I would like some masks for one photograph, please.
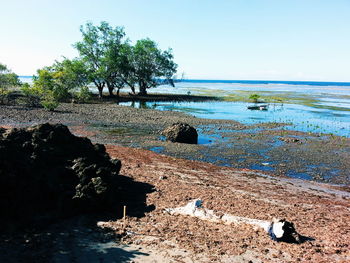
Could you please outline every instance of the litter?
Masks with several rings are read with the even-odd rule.
[[[267,221],[236,216],[228,214],[224,214],[221,216],[216,215],[214,211],[204,208],[202,200],[196,199],[191,201],[186,205],[182,207],[174,208],[166,208],[164,211],[172,215],[186,215],[198,218],[202,220],[206,220],[212,222],[228,224],[247,224],[251,225],[255,228],[261,228],[268,233],[272,240],[277,241],[282,241],[292,243],[300,243],[300,235],[296,231],[293,224],[283,219],[273,219],[271,223],[271,221]]]

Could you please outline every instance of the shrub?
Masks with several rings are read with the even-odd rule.
[[[32,107],[38,107],[42,104],[40,103],[43,93],[42,89],[36,87],[31,87],[28,83],[24,83],[26,84],[23,84],[21,90],[24,96],[23,98],[24,100],[25,105]]]
[[[0,85],[0,104],[5,104],[5,101],[9,92],[8,88],[6,87],[8,86],[4,86]]]
[[[53,100],[43,100],[41,103],[42,106],[46,109],[50,111],[54,111],[59,105],[59,103],[57,101]]]
[[[38,86],[34,86],[32,87],[28,84],[23,84],[22,89],[21,89],[24,96],[24,101],[27,106],[33,107],[37,107],[42,106],[46,109],[52,111],[56,108],[58,107],[59,103],[55,97],[54,92],[50,90],[45,90]]]
[[[52,111],[56,109],[59,105],[59,103],[56,98],[54,94],[54,92],[50,91],[46,91],[43,96],[41,101],[41,105],[46,109],[50,111]]]
[[[17,75],[7,68],[7,66],[0,63],[0,104],[4,104],[6,100],[8,103],[8,96],[10,92],[9,89],[13,87],[21,85]]]
[[[251,94],[249,97],[250,100],[253,100],[254,103],[257,103],[259,101],[260,95],[256,94]]]
[[[81,87],[79,91],[74,94],[76,98],[79,103],[85,103],[89,101],[91,99],[92,95],[92,94],[87,86],[82,86],[84,87]]]

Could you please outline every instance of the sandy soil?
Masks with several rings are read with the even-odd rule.
[[[250,128],[235,122],[198,119],[181,113],[142,110],[112,105],[79,105],[63,104],[55,113],[40,109],[0,106],[0,126],[15,127],[25,126],[42,122],[60,122],[68,125],[75,134],[89,137],[95,142],[105,143],[111,156],[122,160],[123,165],[121,174],[152,185],[155,191],[147,195],[147,204],[156,208],[141,218],[127,217],[126,222],[117,219],[108,223],[122,239],[120,244],[113,240],[104,242],[97,238],[96,220],[89,224],[73,219],[68,222],[60,222],[47,231],[49,237],[43,237],[43,233],[38,234],[38,238],[32,233],[29,238],[1,239],[0,254],[10,253],[5,262],[19,262],[17,255],[23,249],[22,259],[34,259],[40,262],[85,262],[90,259],[94,262],[300,262],[350,262],[350,256],[350,201],[350,195],[346,186],[337,186],[283,177],[283,172],[289,169],[303,169],[302,161],[324,163],[327,175],[327,167],[337,167],[343,171],[341,182],[349,182],[349,139],[333,138],[274,130],[266,130],[253,134]],[[165,208],[182,206],[197,197],[204,201],[203,205],[219,214],[228,213],[233,215],[265,220],[270,220],[274,217],[286,219],[295,223],[296,228],[302,235],[315,239],[299,245],[273,242],[264,231],[255,229],[248,225],[227,225],[209,222],[186,216],[174,216],[163,212]],[[159,132],[163,127],[177,121],[185,121],[201,128],[208,136],[220,131],[220,140],[207,145],[185,145],[159,141]],[[273,159],[276,170],[282,177],[274,177],[274,170],[267,173],[240,168],[265,161],[266,149],[271,150],[268,160]],[[146,148],[161,147],[168,156],[141,149],[125,147],[119,145]],[[219,156],[230,158],[230,167],[225,167],[225,161],[213,158]],[[236,158],[247,155],[246,161],[242,162]],[[229,143],[226,152],[222,146]],[[202,162],[196,160],[212,161],[212,163]],[[232,134],[226,130],[236,130]]]
[[[336,262],[349,262],[350,229],[349,222],[350,194],[329,185],[299,180],[267,177],[252,171],[221,167],[205,163],[168,157],[143,150],[107,145],[107,149],[110,155],[121,159],[124,164],[121,173],[138,181],[146,182],[155,186],[156,191],[148,195],[147,204],[154,204],[156,209],[142,218],[128,218],[125,229],[120,220],[112,223],[117,231],[130,234],[123,237],[123,243],[137,245],[154,251],[162,251],[168,262]],[[270,220],[274,217],[287,219],[295,223],[297,229],[302,235],[315,239],[299,245],[295,244],[279,243],[272,241],[264,231],[255,229],[249,225],[227,225],[209,222],[190,217],[170,215],[164,212],[164,208],[184,206],[189,200],[201,198],[205,207],[212,209],[218,213],[228,213],[233,215],[265,220]],[[168,254],[175,248],[179,253],[175,255]]]
[[[147,205],[154,206],[154,210],[139,218],[128,215],[133,205],[127,206],[127,219],[112,219],[113,215],[103,215],[81,216],[53,223],[38,232],[34,230],[20,233],[15,236],[1,236],[0,249],[0,261],[5,262],[225,262],[350,262],[350,227],[348,223],[350,218],[350,194],[337,186],[286,178],[275,178],[250,170],[221,167],[206,163],[175,158],[157,154],[150,151],[111,145],[106,145],[108,151],[111,156],[122,160],[123,166],[120,174],[154,186],[154,192],[147,194]],[[165,208],[180,207],[197,198],[203,199],[203,206],[214,211],[219,215],[224,213],[269,221],[274,217],[286,219],[295,223],[296,228],[301,235],[315,240],[297,244],[279,243],[271,240],[265,231],[245,224],[231,225],[210,222],[187,216],[171,215],[165,212]],[[104,222],[113,232],[102,232],[97,226],[98,222]]]

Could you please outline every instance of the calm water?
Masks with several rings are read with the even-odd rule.
[[[330,133],[342,136],[350,137],[350,83],[318,82],[300,82],[268,83],[265,81],[243,81],[243,83],[239,83],[227,81],[188,81],[177,83],[175,88],[168,86],[162,86],[149,90],[150,93],[168,93],[202,95],[212,95],[221,97],[238,96],[252,92],[262,95],[271,96],[287,96],[293,101],[298,99],[298,103],[285,104],[279,103],[269,103],[267,111],[253,110],[246,109],[254,103],[242,102],[219,101],[201,102],[162,102],[156,103],[152,102],[140,104],[141,103],[121,103],[127,106],[152,108],[162,110],[179,111],[188,113],[197,117],[206,118],[235,120],[247,124],[270,122],[281,122],[290,124],[285,128],[300,131],[322,133]],[[312,101],[312,105],[308,105],[309,100]]]
[[[168,110],[185,112],[201,118],[223,119],[234,120],[247,124],[270,122],[281,122],[291,124],[285,127],[289,129],[309,132],[326,133],[330,133],[342,136],[350,137],[350,83],[320,82],[301,82],[279,81],[241,81],[201,80],[185,80],[176,84],[175,88],[165,85],[149,90],[149,93],[167,93],[201,95],[211,95],[226,98],[238,96],[247,96],[248,91],[265,96],[288,97],[289,101],[295,101],[295,103],[284,104],[278,103],[270,103],[267,111],[251,110],[246,108],[253,103],[241,102],[220,101],[202,102],[162,102],[156,103],[152,102],[140,104],[141,103],[120,103],[123,105],[136,107],[151,108],[162,110]],[[31,77],[21,77],[21,81],[31,83]]]

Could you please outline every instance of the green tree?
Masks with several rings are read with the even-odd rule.
[[[76,88],[80,88],[88,84],[88,75],[87,71],[86,66],[83,61],[77,58],[70,60],[64,57],[63,61],[60,62],[56,61],[52,68],[54,73],[54,77],[57,84],[63,87],[69,91]]]
[[[56,61],[52,66],[45,67],[37,71],[38,75],[34,77],[34,87],[41,90],[45,95],[45,93],[49,94],[50,92],[50,97],[57,101],[64,101],[71,97],[70,92],[75,88],[80,88],[88,83],[88,73],[82,60],[76,59],[70,60],[65,58],[60,62]]]
[[[119,70],[123,65],[122,61],[126,58],[123,57],[122,51],[126,42],[124,39],[125,35],[123,27],[112,27],[106,22],[101,22],[100,26],[95,26],[91,23],[87,23],[85,26],[81,26],[80,30],[84,39],[73,46],[78,50],[80,57],[84,62],[87,69],[89,81],[93,82],[99,91],[99,96],[102,97],[104,87],[107,86],[110,95],[113,95],[113,91],[116,87],[120,87],[125,82],[120,78]]]
[[[172,50],[170,49],[164,51],[160,50],[155,42],[147,38],[147,39],[138,40],[136,44],[132,50],[131,60],[132,68],[131,81],[136,81],[139,88],[139,94],[143,95],[147,95],[147,89],[154,87],[161,84],[160,79],[164,78],[172,84],[172,78],[176,72],[177,66],[173,60]]]
[[[0,63],[0,103],[4,103],[4,101],[6,97],[9,92],[9,88],[13,87],[18,86],[21,84],[17,75],[10,70],[8,69],[6,65]]]
[[[83,37],[82,41],[76,43],[74,46],[78,51],[81,59],[85,64],[89,81],[94,83],[99,92],[99,96],[102,97],[104,87],[107,86],[110,96],[113,96],[113,91],[117,88],[117,96],[120,89],[127,85],[131,88],[132,92],[135,93],[135,86],[139,87],[140,94],[144,95],[147,94],[147,89],[161,84],[160,79],[164,79],[173,85],[172,79],[177,67],[173,60],[172,49],[164,51],[160,50],[155,42],[149,39],[138,40],[135,46],[131,46],[129,42],[125,37],[125,33],[123,27],[112,27],[106,22],[101,22],[99,26],[94,26],[92,23],[88,23],[80,29]]]

